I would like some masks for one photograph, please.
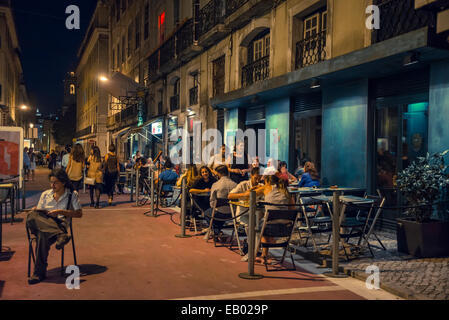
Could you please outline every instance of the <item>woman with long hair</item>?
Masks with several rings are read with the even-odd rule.
[[[94,185],[89,185],[90,193],[90,199],[91,201],[90,206],[99,209],[99,202],[100,196],[102,189],[103,178],[101,153],[99,147],[95,146],[91,149],[91,153],[87,161],[88,165],[87,178],[90,178],[94,180]],[[94,204],[94,192],[95,191],[96,201]]]
[[[287,188],[287,182],[283,179],[279,178],[276,174],[264,176],[265,185],[259,187],[255,189],[256,192],[256,196],[263,196],[265,202],[270,203],[270,205],[265,205],[266,215],[269,210],[288,210],[289,208],[288,204],[294,204],[294,199],[290,195]],[[275,233],[279,230],[276,228],[283,228],[283,225],[273,225],[267,224],[265,228],[265,233],[269,234],[271,233]],[[271,262],[268,256],[268,248],[263,248],[262,252],[261,259],[267,263],[271,263]],[[266,243],[272,243],[274,239],[268,236],[261,236],[261,242]],[[250,191],[252,190],[248,190],[243,196],[249,199]],[[259,225],[263,226],[263,218]]]
[[[30,148],[29,151],[30,167],[31,175],[31,179],[33,182],[35,178],[36,160],[36,154],[34,152],[34,148]]]
[[[187,171],[181,175],[177,182],[176,186],[179,187],[181,187],[183,178],[186,177],[186,186],[188,189],[192,187],[193,183],[198,179],[199,175],[199,173],[196,165],[194,164],[189,164],[188,167]]]
[[[108,195],[108,205],[112,205],[114,191],[116,182],[120,171],[119,162],[118,158],[116,154],[116,149],[114,144],[109,145],[109,153],[105,156],[104,163],[104,174],[105,190]]]
[[[304,172],[301,177],[300,183],[299,183],[298,187],[320,187],[320,178],[318,172],[315,167],[315,165],[311,162],[306,162],[304,168]]]
[[[279,178],[286,181],[287,183],[287,184],[296,182],[298,179],[288,171],[287,163],[285,161],[281,161],[279,164],[278,173],[279,174],[277,174]]]
[[[77,191],[81,188],[83,179],[83,174],[85,158],[83,147],[78,142],[72,150],[66,170],[67,174],[73,185],[75,191]]]
[[[204,212],[205,211],[210,208],[209,197],[201,196],[197,196],[194,194],[198,194],[210,192],[212,185],[217,181],[213,175],[210,169],[206,166],[202,166],[200,169],[200,175],[193,183],[189,191],[193,195],[194,199]]]

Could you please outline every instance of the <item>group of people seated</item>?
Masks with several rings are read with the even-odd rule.
[[[299,187],[320,187],[320,178],[313,162],[305,162],[301,175],[297,177],[288,172],[287,163],[282,161],[275,163],[271,158],[267,163],[266,167],[262,166],[257,157],[250,163],[243,159],[236,165],[234,161],[239,157],[247,158],[244,154],[238,154],[239,150],[243,151],[242,145],[238,145],[231,156],[226,159],[226,146],[223,145],[219,154],[213,156],[207,166],[203,166],[198,170],[196,165],[189,165],[185,173],[179,177],[177,184],[180,188],[184,177],[186,180],[186,186],[197,208],[191,208],[192,212],[196,209],[204,214],[208,226],[212,218],[213,210],[215,206],[214,218],[212,224],[213,234],[219,235],[225,221],[231,219],[231,210],[229,204],[221,205],[223,199],[234,201],[248,199],[252,190],[256,191],[257,200],[280,205],[266,205],[265,210],[279,210],[288,209],[282,205],[295,203],[287,188],[289,184],[297,183]],[[245,210],[238,206],[235,214],[238,218],[239,223],[244,226],[246,233],[248,234],[249,215],[241,210]],[[268,249],[263,249],[260,259],[269,262]],[[257,211],[257,220],[260,226],[265,212]],[[273,240],[267,237],[261,237],[262,242],[269,242]]]

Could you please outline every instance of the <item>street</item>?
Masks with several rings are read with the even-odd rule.
[[[41,283],[30,287],[27,282],[27,239],[24,221],[3,225],[3,250],[10,249],[13,253],[9,260],[0,262],[0,299],[61,299],[65,300],[72,299],[177,299],[202,300],[231,299],[272,300],[301,300],[312,299],[316,300],[400,299],[382,290],[368,290],[363,282],[352,278],[338,279],[327,278],[319,274],[328,269],[321,269],[303,259],[296,259],[297,270],[293,272],[282,271],[267,273],[263,265],[256,265],[255,272],[265,276],[260,280],[245,280],[238,277],[239,273],[247,272],[247,262],[240,262],[241,256],[226,248],[215,248],[211,240],[207,244],[202,236],[178,239],[175,235],[180,234],[179,213],[175,212],[171,219],[169,215],[162,215],[156,218],[148,217],[143,214],[149,207],[137,208],[129,200],[129,195],[121,195],[114,198],[115,206],[106,207],[106,196],[102,195],[102,209],[89,208],[89,195],[81,192],[83,208],[83,218],[74,220],[73,224],[78,264],[81,271],[80,290],[70,290],[65,287],[66,279],[60,275],[60,253],[53,246],[49,253],[47,279]],[[39,197],[38,191],[48,189],[48,169],[37,169],[36,181],[26,184],[31,196],[27,200],[27,208],[35,205]],[[65,249],[65,265],[74,263],[70,242]],[[21,213],[16,217],[26,219],[26,213]]]

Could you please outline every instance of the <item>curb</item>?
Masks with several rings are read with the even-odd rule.
[[[386,291],[404,299],[409,300],[432,300],[424,295],[414,293],[406,289],[395,285],[391,283],[382,283],[382,280],[380,283],[380,288]],[[332,260],[320,254],[315,252],[305,251],[301,250],[298,246],[291,246],[295,254],[302,256],[303,258],[312,262],[318,264],[324,268],[332,268]],[[339,266],[339,272],[347,275],[351,277],[365,282],[369,275],[364,272],[354,270],[350,268]]]

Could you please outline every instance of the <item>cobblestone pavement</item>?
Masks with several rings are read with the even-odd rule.
[[[380,286],[385,289],[393,293],[409,299],[418,299],[449,300],[449,257],[441,258],[434,258],[418,259],[408,255],[397,252],[396,234],[388,232],[376,232],[387,250],[382,249],[374,237],[369,242],[373,246],[374,258],[372,258],[367,249],[364,249],[361,256],[348,262],[344,259],[344,255],[340,251],[341,257],[340,266],[358,278],[364,279],[369,275],[365,269],[370,265],[374,265],[378,267],[380,272]],[[327,242],[327,236],[323,237],[317,237],[318,243]]]

